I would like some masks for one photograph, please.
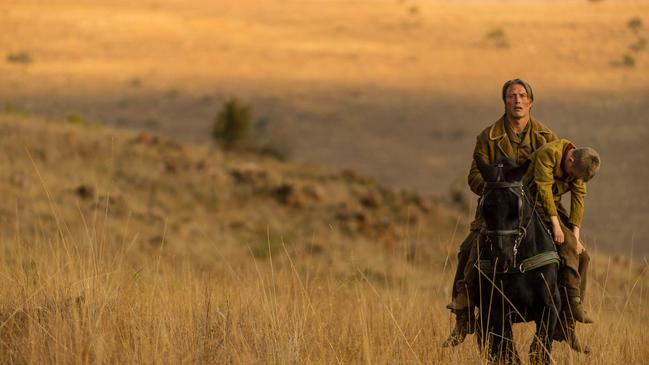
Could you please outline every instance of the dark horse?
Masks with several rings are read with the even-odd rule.
[[[536,211],[528,190],[520,181],[530,163],[518,166],[509,158],[500,159],[493,165],[489,165],[477,154],[475,159],[485,183],[484,189],[479,208],[487,226],[479,241],[478,284],[480,293],[477,304],[481,308],[477,324],[478,344],[491,362],[520,363],[520,359],[513,342],[512,323],[535,321],[536,333],[530,349],[530,363],[550,364],[553,334],[561,308],[560,293],[557,281],[559,259],[552,236]]]

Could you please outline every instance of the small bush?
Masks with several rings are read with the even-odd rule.
[[[642,27],[643,23],[641,18],[639,17],[633,17],[628,21],[627,25],[631,30],[632,32],[637,33],[639,32]]]
[[[71,124],[80,125],[84,125],[87,123],[86,122],[82,116],[80,114],[76,113],[70,113],[66,118],[67,122]]]
[[[66,119],[69,124],[77,125],[79,126],[97,128],[95,127],[100,127],[100,123],[97,121],[92,121],[85,118],[81,115],[78,113],[72,113],[67,115]]]
[[[509,47],[509,44],[506,38],[506,36],[504,30],[500,28],[492,28],[486,35],[487,40],[493,44],[497,47],[501,48],[505,48]]]
[[[29,64],[33,62],[33,58],[32,58],[31,54],[25,51],[20,52],[10,53],[7,56],[7,61],[11,63]]]
[[[4,107],[2,111],[4,114],[8,114],[16,116],[20,116],[24,117],[30,115],[30,112],[20,106],[8,103],[4,105]]]
[[[251,123],[251,107],[241,104],[237,99],[232,98],[225,102],[221,110],[216,118],[212,135],[215,141],[220,143],[226,149],[242,148],[246,147],[250,135]]]
[[[636,62],[634,57],[630,54],[624,54],[622,57],[622,65],[630,68],[635,67]]]

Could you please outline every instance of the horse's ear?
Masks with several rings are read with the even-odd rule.
[[[528,159],[522,164],[508,171],[505,176],[507,181],[511,182],[516,181],[520,181],[527,171],[530,165],[531,161],[531,160]]]
[[[491,166],[484,160],[480,154],[476,153],[474,156],[474,160],[482,176],[485,181],[496,181],[497,172],[495,168]]]

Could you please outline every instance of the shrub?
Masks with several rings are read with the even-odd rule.
[[[639,17],[633,17],[628,21],[627,26],[635,33],[639,32],[639,31],[642,27],[642,19]]]
[[[90,120],[82,116],[81,114],[77,113],[71,113],[67,115],[66,120],[69,124],[78,125],[78,126],[94,128],[99,127],[101,126],[99,122]]]
[[[215,141],[220,143],[225,149],[245,148],[250,134],[251,124],[251,108],[241,103],[235,98],[231,98],[225,102],[215,121],[213,132],[213,137]]]
[[[76,113],[72,113],[68,115],[67,115],[66,119],[68,123],[78,125],[85,125],[89,124],[87,122],[80,114]]]
[[[505,48],[509,47],[509,44],[506,38],[505,32],[500,28],[492,28],[486,35],[487,40],[491,42],[497,47],[501,48]]]
[[[630,54],[624,54],[622,57],[622,65],[631,68],[635,66],[636,62],[634,57]]]
[[[33,62],[33,58],[32,58],[31,54],[25,51],[20,51],[22,52],[9,53],[7,56],[7,61],[11,63],[15,63],[28,64]]]
[[[9,114],[11,115],[25,117],[30,115],[30,112],[20,106],[8,103],[4,105],[4,109],[1,111],[5,114]]]

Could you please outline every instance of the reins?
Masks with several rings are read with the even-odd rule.
[[[538,192],[535,196],[534,203],[532,203],[522,182],[509,182],[498,181],[494,182],[485,182],[479,208],[482,210],[484,199],[491,191],[505,189],[512,192],[518,198],[518,225],[516,229],[502,230],[503,229],[485,230],[485,235],[491,251],[493,252],[493,243],[492,238],[496,238],[500,245],[502,245],[502,238],[506,236],[515,236],[513,250],[514,267],[522,272],[551,263],[558,262],[558,256],[555,250],[540,254],[526,259],[518,266],[517,263],[518,250],[535,216],[539,221],[545,232],[552,240],[552,235],[543,222],[539,214],[536,210],[536,205],[538,197]],[[524,207],[524,201],[530,206],[531,210],[529,218],[525,224],[523,207]],[[543,261],[538,261],[541,257]],[[497,167],[502,168],[500,164]]]

